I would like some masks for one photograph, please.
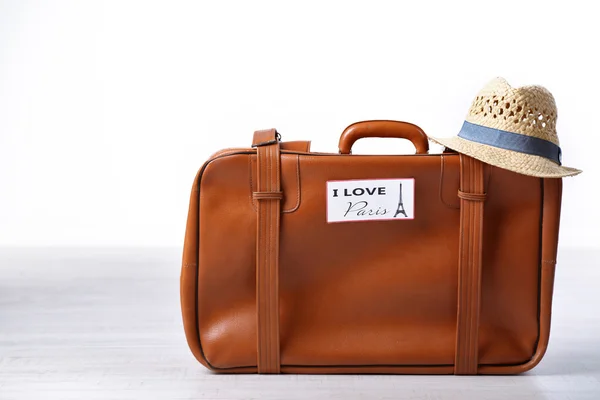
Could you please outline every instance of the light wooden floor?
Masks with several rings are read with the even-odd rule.
[[[554,305],[553,326],[549,350],[541,364],[527,375],[502,377],[406,376],[295,376],[215,375],[209,373],[193,359],[184,339],[179,312],[178,282],[180,253],[177,249],[1,249],[0,254],[0,399],[234,399],[452,399],[600,399],[600,252],[565,250],[560,253]]]

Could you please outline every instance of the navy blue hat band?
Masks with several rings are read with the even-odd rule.
[[[561,166],[561,150],[559,146],[549,141],[535,137],[528,136],[475,124],[465,121],[458,137],[475,142],[503,149],[544,157],[553,161]]]

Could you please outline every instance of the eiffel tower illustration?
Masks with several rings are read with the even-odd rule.
[[[399,186],[399,201],[397,210],[394,216],[395,219],[399,214],[403,214],[405,216],[404,217],[408,218],[408,216],[404,208],[402,198],[402,183],[400,183]]]

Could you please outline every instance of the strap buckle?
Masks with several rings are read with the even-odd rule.
[[[276,138],[273,140],[263,142],[255,144],[251,144],[253,145],[250,147],[255,148],[275,144],[281,141],[281,134],[278,132],[276,132]]]

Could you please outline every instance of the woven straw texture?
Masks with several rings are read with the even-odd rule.
[[[543,139],[560,145],[556,130],[557,109],[554,98],[548,90],[540,86],[526,86],[518,88],[512,88],[504,78],[495,78],[478,93],[469,110],[466,120],[471,123],[488,127]],[[577,175],[582,172],[578,169],[561,166],[554,162],[543,157],[516,152],[478,143],[457,137],[451,138],[429,138],[433,141],[487,163],[519,173],[532,176],[554,178]]]

